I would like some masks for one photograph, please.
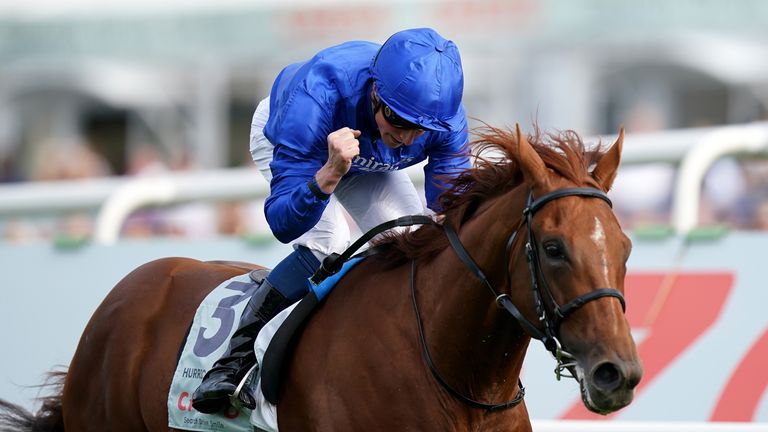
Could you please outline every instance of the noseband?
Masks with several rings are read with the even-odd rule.
[[[464,248],[453,228],[446,224],[444,228],[449,241],[461,260],[492,293],[496,299],[497,305],[505,310],[515,318],[530,336],[542,342],[546,349],[554,356],[558,363],[555,371],[558,381],[561,376],[573,377],[562,373],[565,369],[575,365],[574,357],[562,348],[559,338],[560,325],[568,316],[587,303],[605,297],[616,297],[620,302],[624,311],[626,309],[624,297],[621,292],[614,288],[599,288],[582,295],[561,306],[556,301],[542,271],[532,226],[532,219],[536,212],[550,202],[563,197],[576,196],[601,199],[612,206],[612,202],[603,191],[593,188],[564,188],[548,193],[534,200],[533,193],[529,193],[520,226],[509,236],[505,251],[505,262],[509,264],[511,251],[516,241],[519,230],[523,224],[527,225],[527,239],[525,245],[525,250],[530,276],[535,310],[543,331],[524,316],[514,304],[508,294],[499,294]],[[542,298],[542,292],[546,295],[552,307],[550,314]],[[512,281],[507,265],[507,280]]]

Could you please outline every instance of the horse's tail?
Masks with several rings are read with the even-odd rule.
[[[64,427],[62,405],[62,392],[66,375],[65,371],[49,372],[48,379],[39,387],[53,390],[53,395],[40,397],[41,406],[36,415],[20,406],[0,398],[0,432],[64,432]]]

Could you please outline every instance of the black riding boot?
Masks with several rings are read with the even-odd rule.
[[[256,362],[254,350],[254,341],[259,332],[268,321],[290,304],[287,299],[265,279],[250,299],[242,314],[238,328],[233,335],[230,341],[228,352],[221,357],[205,375],[201,383],[194,393],[192,399],[193,407],[200,412],[208,414],[213,414],[229,405],[229,396],[235,392],[237,386],[249,370]]]

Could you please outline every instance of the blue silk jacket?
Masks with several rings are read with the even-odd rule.
[[[470,166],[466,148],[468,137],[464,107],[459,108],[464,128],[451,132],[427,131],[415,140],[412,145],[391,149],[381,141],[371,108],[370,97],[372,86],[370,64],[380,45],[368,42],[354,41],[325,49],[309,60],[287,66],[277,77],[270,93],[270,115],[263,132],[275,147],[270,165],[273,176],[270,195],[265,202],[266,217],[275,237],[285,244],[301,236],[318,222],[328,202],[318,198],[309,189],[309,183],[328,158],[327,135],[344,127],[360,130],[360,155],[354,159],[350,170],[344,177],[402,169],[428,159],[425,169],[425,190],[428,206],[437,211],[437,198],[445,184],[436,177],[453,176]]]

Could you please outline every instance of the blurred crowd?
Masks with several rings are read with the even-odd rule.
[[[391,2],[293,2],[289,1],[241,2],[221,8],[218,1],[188,11],[154,7],[165,2],[130,2],[132,14],[112,2],[86,1],[92,8],[58,2],[55,14],[44,8],[1,8],[0,35],[11,34],[0,42],[0,185],[27,182],[140,176],[164,172],[199,170],[192,161],[202,158],[207,167],[252,166],[246,147],[255,102],[269,93],[274,78],[284,66],[336,43],[351,39],[382,41],[394,30],[414,25],[434,27],[459,44],[466,76],[463,98],[471,123],[475,118],[496,126],[540,124],[546,130],[574,128],[582,135],[616,134],[622,124],[627,134],[768,121],[768,46],[763,3],[758,0],[728,3],[726,14],[721,3],[695,0],[676,2],[513,1],[475,0],[407,2],[410,7],[392,7]],[[699,225],[758,231],[768,227],[768,162],[759,158],[723,158],[711,168],[702,186]],[[195,203],[138,211],[123,225],[123,238],[249,236],[271,238],[259,199],[253,202]],[[622,166],[611,196],[624,229],[669,228],[678,166],[666,163]],[[96,210],[71,214],[6,217],[0,211],[0,242],[29,243],[64,239],[87,240],[93,236]],[[361,18],[352,27],[343,17]],[[254,169],[254,181],[264,181]],[[184,153],[187,145],[196,153]]]

